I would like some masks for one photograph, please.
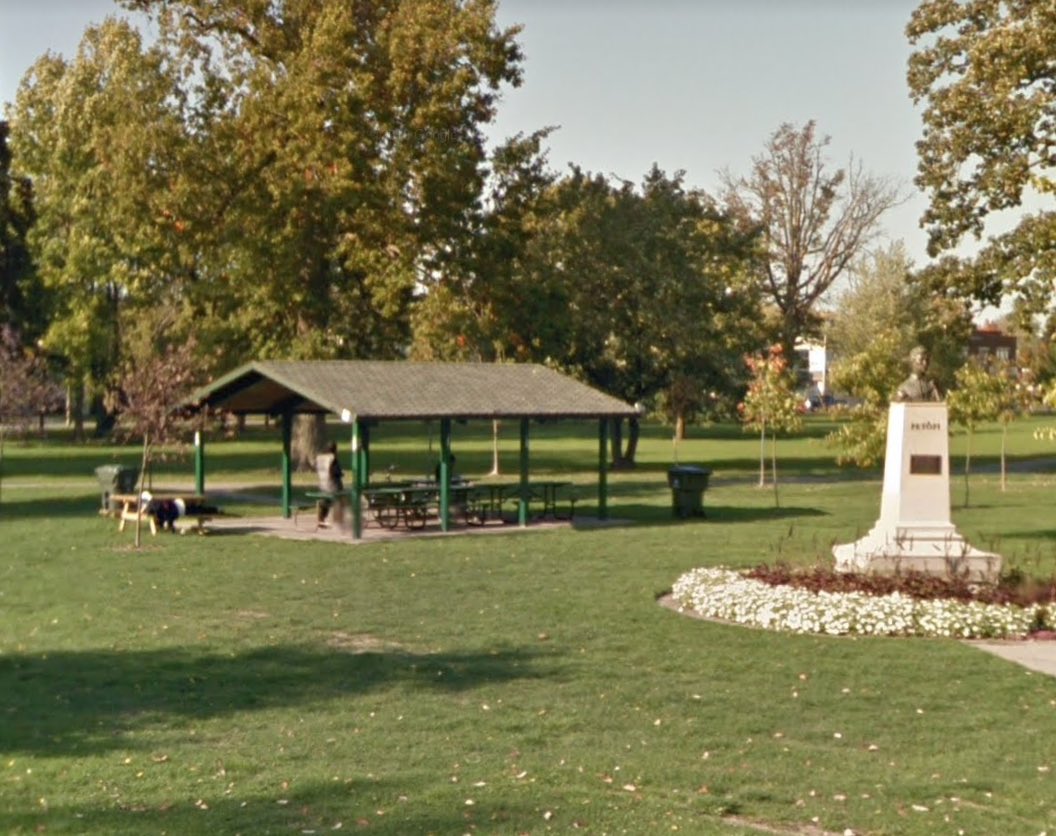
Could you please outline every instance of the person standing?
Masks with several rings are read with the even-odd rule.
[[[319,478],[321,492],[333,495],[337,498],[338,506],[332,518],[336,523],[341,523],[341,512],[345,501],[342,495],[343,490],[343,472],[338,458],[336,442],[331,441],[328,445],[325,453],[317,457],[316,462],[317,474]],[[317,526],[325,526],[334,502],[328,497],[324,497],[319,502],[317,508]]]

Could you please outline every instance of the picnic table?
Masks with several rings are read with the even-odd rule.
[[[425,526],[432,506],[437,502],[439,487],[431,483],[408,483],[402,484],[386,483],[385,485],[365,488],[362,492],[366,500],[368,508],[381,527],[392,529],[402,524],[409,529],[419,529]]]
[[[381,527],[393,529],[402,524],[409,529],[422,529],[430,517],[439,515],[440,495],[440,484],[429,479],[402,483],[386,483],[366,488],[362,492],[369,510]],[[451,484],[450,502],[453,510],[461,515],[467,525],[484,525],[488,518],[490,505],[482,500],[483,493],[470,481],[458,480]]]
[[[572,488],[573,483],[569,481],[557,480],[529,482],[529,490],[533,498],[541,500],[542,504],[542,510],[538,516],[554,519],[571,519],[574,515],[574,509],[576,498],[568,489]],[[567,494],[565,498],[569,505],[568,516],[559,514],[558,509],[559,496],[563,491]]]
[[[561,480],[539,480],[526,483],[524,498],[530,502],[535,501],[541,503],[542,509],[536,517],[559,520],[573,518],[576,497],[568,490],[574,485],[571,481]],[[519,481],[511,483],[487,483],[474,486],[478,502],[485,515],[502,519],[502,507],[507,502],[519,502],[522,498],[522,485]],[[562,501],[568,502],[568,515],[559,513],[559,505]]]
[[[305,492],[305,496],[313,501],[312,505],[299,506],[295,509],[294,518],[295,526],[297,522],[297,512],[311,508],[315,509],[317,513],[317,528],[328,525],[323,521],[319,520],[319,504],[323,501],[330,502],[331,518],[336,522],[340,521],[341,510],[346,503],[341,501],[350,499],[353,493],[351,489],[344,489],[339,491],[330,491],[318,490]]]
[[[152,536],[156,535],[158,530],[157,520],[152,510],[152,503],[169,501],[181,504],[183,509],[178,518],[195,520],[194,530],[200,533],[205,533],[204,523],[211,521],[219,512],[217,508],[205,505],[206,496],[193,492],[150,492],[146,499],[138,494],[128,493],[110,494],[110,501],[118,521],[118,530],[123,532],[127,522],[134,522],[138,519],[148,522]]]
[[[429,520],[439,515],[440,497],[440,483],[429,479],[403,482],[387,481],[364,488],[360,491],[365,510],[380,527],[391,530],[402,526],[409,530],[419,530],[425,527]],[[454,514],[459,514],[467,525],[484,525],[490,521],[511,522],[517,518],[502,514],[504,505],[511,502],[519,503],[522,497],[522,484],[518,482],[478,484],[467,480],[452,481],[450,492],[450,506]],[[524,499],[541,507],[535,518],[561,520],[572,519],[576,498],[569,490],[574,483],[564,480],[540,480],[526,483]],[[339,492],[307,491],[304,495],[313,500],[327,500],[336,503],[343,498],[352,496],[353,492],[347,489]],[[562,506],[567,503],[567,514]]]

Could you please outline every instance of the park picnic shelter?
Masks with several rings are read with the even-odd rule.
[[[271,360],[246,363],[193,393],[184,404],[191,412],[224,411],[238,415],[263,414],[279,420],[282,434],[282,510],[287,519],[292,513],[291,419],[298,414],[334,414],[349,427],[351,444],[350,495],[354,538],[362,537],[361,495],[370,482],[370,428],[386,421],[438,421],[440,452],[438,487],[441,529],[449,530],[452,474],[451,429],[453,421],[482,420],[518,421],[520,429],[519,477],[521,488],[519,524],[527,525],[530,464],[529,430],[531,420],[594,419],[598,421],[598,516],[607,517],[607,455],[609,422],[638,414],[632,406],[548,367],[535,364],[333,360],[328,361]],[[196,489],[204,493],[204,440],[196,436]]]

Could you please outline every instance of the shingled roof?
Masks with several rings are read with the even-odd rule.
[[[545,366],[530,364],[447,363],[392,361],[258,361],[245,364],[194,393],[186,402],[192,409],[213,408],[238,413],[278,414],[288,410],[307,413],[334,413],[348,420],[402,420],[444,418],[464,419],[629,417],[637,414],[632,406]]]

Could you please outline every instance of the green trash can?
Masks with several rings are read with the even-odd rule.
[[[668,482],[672,492],[672,507],[673,515],[683,519],[695,516],[705,517],[702,500],[712,472],[710,469],[694,466],[681,465],[670,468],[668,472]]]
[[[101,506],[100,513],[107,513],[111,511],[110,498],[112,494],[126,494],[135,492],[138,476],[138,469],[125,467],[117,464],[109,464],[96,467],[95,474],[102,491]]]

